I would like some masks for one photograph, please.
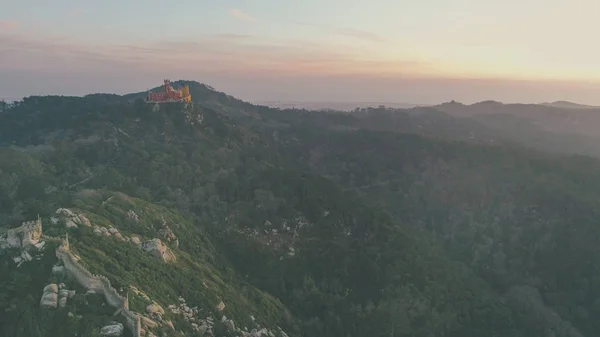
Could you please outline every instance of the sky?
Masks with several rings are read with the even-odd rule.
[[[180,0],[176,1],[154,0],[0,0],[0,98],[13,99],[42,94],[81,95],[98,92],[125,93],[143,91],[161,84],[164,78],[196,80],[248,101],[376,101],[433,104],[453,100],[469,103],[490,99],[506,102],[534,102],[565,100],[588,104],[600,104],[600,46],[598,42],[600,1],[594,0],[310,0]]]

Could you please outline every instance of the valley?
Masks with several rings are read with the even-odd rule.
[[[596,110],[560,105],[507,105],[497,102],[483,102],[468,106],[453,102],[435,106],[400,109],[384,107],[360,108],[347,112],[276,108],[250,104],[195,81],[174,81],[174,86],[188,85],[192,101],[155,105],[144,102],[145,92],[126,95],[94,94],[82,97],[33,96],[14,103],[0,113],[0,222],[6,236],[2,251],[0,291],[0,336],[100,336],[112,329],[125,336],[239,336],[249,337],[351,336],[444,337],[596,336],[600,326],[592,317],[600,314],[598,287],[600,170]],[[39,217],[43,233],[30,236],[46,247],[9,244],[9,229]],[[69,272],[69,261],[77,261],[88,278]],[[51,305],[41,305],[41,297],[57,298]],[[89,278],[105,285],[90,287]]]

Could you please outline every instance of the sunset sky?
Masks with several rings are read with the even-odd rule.
[[[422,103],[437,103],[454,99],[468,103],[490,99],[508,102],[533,102],[567,100],[600,105],[600,47],[598,43],[600,0],[422,0],[416,1],[394,0],[248,0],[244,1],[184,0],[173,1],[141,0],[52,0],[0,0],[0,97],[14,100],[33,94],[57,94],[80,95],[93,92],[135,92],[159,85],[163,78],[197,80],[246,100],[343,101],[376,101]]]

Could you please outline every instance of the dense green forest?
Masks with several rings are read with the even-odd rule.
[[[69,229],[74,248],[88,268],[122,288],[135,283],[165,308],[182,296],[209,311],[221,300],[228,304],[223,314],[250,328],[280,327],[290,336],[504,337],[535,336],[594,336],[600,333],[600,324],[592,318],[600,314],[600,227],[596,226],[600,208],[600,161],[562,151],[544,152],[539,144],[486,126],[475,119],[453,117],[431,108],[397,111],[381,108],[342,113],[271,109],[252,105],[194,82],[189,82],[194,104],[146,105],[138,93],[125,96],[95,94],[84,97],[28,97],[0,112],[0,223],[10,228],[41,214],[47,233],[61,237],[68,231],[64,226],[46,225],[58,207],[67,207],[88,214],[92,223],[112,224],[124,233],[155,237],[159,231],[158,219],[164,217],[180,240],[178,246],[170,245],[178,258],[174,264],[159,264],[137,248],[94,237],[87,228]],[[39,300],[43,286],[52,280],[53,254],[17,268],[5,251],[0,284],[1,336],[71,336],[74,330],[84,333],[111,320],[110,314],[76,307],[82,318],[78,322],[59,309],[40,309]],[[184,321],[172,315],[168,316],[183,333],[197,333]],[[129,208],[146,215],[137,223],[123,217]],[[215,336],[242,334],[215,328]],[[132,303],[142,312],[145,303],[133,296]],[[159,332],[175,336],[178,332],[164,329]]]

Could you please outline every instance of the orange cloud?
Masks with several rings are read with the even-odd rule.
[[[17,24],[15,21],[7,20],[0,20],[0,30],[2,30],[9,31],[14,29],[15,27],[16,29]]]
[[[233,17],[239,20],[249,22],[257,22],[256,18],[242,10],[237,8],[233,8],[229,10],[229,14]]]

